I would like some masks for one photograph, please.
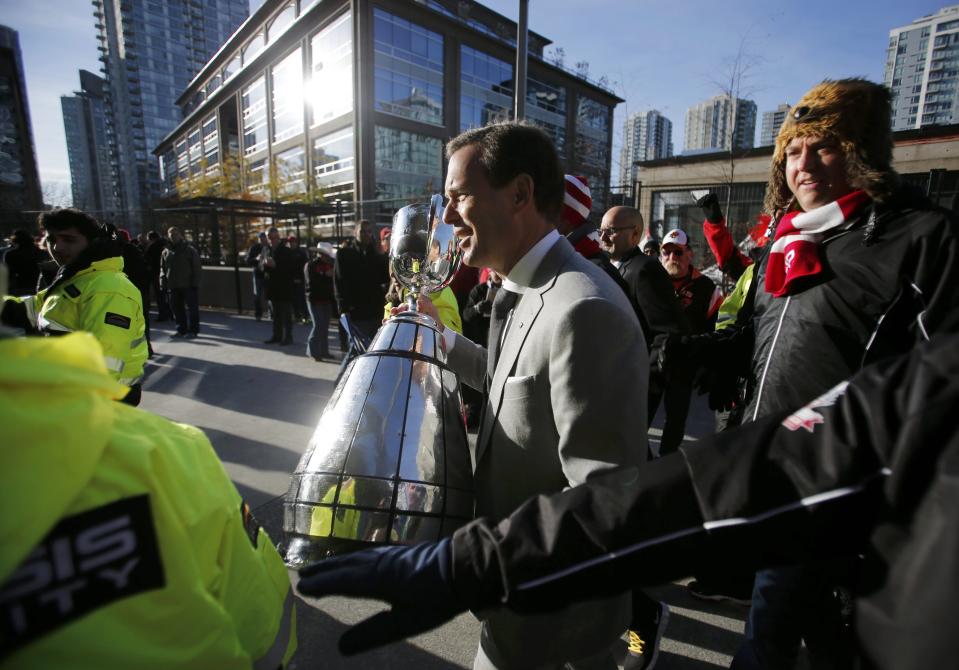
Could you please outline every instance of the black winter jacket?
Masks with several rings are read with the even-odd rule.
[[[674,292],[671,280],[659,260],[645,255],[638,247],[625,254],[618,269],[628,288],[627,292],[637,309],[637,314],[649,347],[657,334],[686,334],[690,332],[690,325],[682,306]]]
[[[748,420],[802,405],[871,362],[886,356],[901,354],[938,333],[959,332],[959,246],[956,216],[931,204],[922,196],[902,189],[883,206],[871,205],[849,229],[834,234],[818,245],[824,270],[819,277],[789,296],[778,298],[765,292],[766,257],[760,261],[742,312],[748,321],[737,319],[737,327],[746,338],[754,338],[752,346],[733,347],[750,358],[739,360],[740,372],[750,380],[744,419]],[[727,360],[734,356],[731,349],[712,354],[713,360]]]
[[[959,614],[959,428],[954,416],[959,400],[959,336],[939,337],[905,355],[873,365],[800,410],[772,415],[737,429],[712,436],[639,468],[625,468],[604,474],[563,493],[530,499],[497,526],[482,518],[458,530],[453,537],[453,588],[463,602],[475,610],[503,603],[520,612],[545,611],[580,600],[598,598],[632,587],[653,585],[723,565],[760,567],[795,563],[855,552],[865,556],[856,593],[856,631],[865,667],[904,670],[950,666],[959,655],[959,638],[950,624]]]

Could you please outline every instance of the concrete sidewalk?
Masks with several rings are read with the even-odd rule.
[[[293,346],[261,344],[272,335],[269,321],[258,322],[249,316],[205,311],[201,313],[201,333],[197,339],[174,339],[172,323],[155,324],[152,330],[155,355],[148,364],[141,407],[168,418],[200,427],[208,436],[232,479],[274,541],[282,542],[282,501],[292,472],[309,441],[334,385],[338,362],[316,362],[304,353],[310,326],[295,325]],[[331,598],[298,600],[299,649],[294,668],[393,668],[434,670],[472,667],[480,625],[469,613],[430,633],[354,659],[343,659],[336,650],[337,638],[348,626],[382,609],[378,603]],[[727,667],[740,641],[746,609],[735,605],[703,603],[690,597],[680,585],[668,584],[650,592],[670,604],[671,617],[657,668],[668,670]],[[689,438],[700,437],[712,429],[711,416],[697,400],[690,411]],[[335,324],[331,323],[330,340],[334,353],[340,353]],[[549,640],[531,640],[530,644],[549,644]],[[626,646],[624,641],[618,651],[624,655]]]

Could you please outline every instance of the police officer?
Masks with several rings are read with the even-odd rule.
[[[142,301],[138,290],[123,273],[122,248],[105,227],[88,214],[74,209],[61,208],[41,213],[38,222],[46,231],[46,247],[59,268],[51,285],[37,294],[20,298],[4,296],[3,323],[21,328],[28,333],[59,335],[76,331],[87,331],[94,335],[101,345],[106,366],[113,379],[128,387],[128,392],[122,399],[133,406],[139,404],[144,363],[148,356]]]
[[[287,572],[273,544],[242,501],[202,432],[114,401],[128,392],[108,372],[101,346],[90,333],[75,333],[57,338],[0,337],[0,422],[4,427],[5,456],[0,475],[0,535],[0,666],[7,668],[278,668],[287,664],[296,649],[294,601]]]

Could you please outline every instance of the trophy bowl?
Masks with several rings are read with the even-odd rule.
[[[450,225],[442,222],[442,198],[434,195],[429,204],[404,206],[394,217],[390,256],[391,267],[400,284],[409,290],[413,308],[389,319],[378,331],[367,351],[350,362],[327,404],[308,447],[293,474],[284,503],[284,530],[289,544],[284,558],[295,568],[328,556],[373,546],[436,540],[450,534],[473,517],[472,469],[458,377],[447,365],[442,335],[431,318],[415,310],[416,297],[422,292],[434,292],[448,285],[458,265],[459,253]]]

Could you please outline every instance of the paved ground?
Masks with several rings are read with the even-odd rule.
[[[156,355],[150,362],[141,407],[174,420],[197,425],[206,432],[236,485],[274,539],[281,540],[282,499],[291,473],[306,446],[333,387],[337,363],[316,363],[304,353],[309,326],[295,326],[296,345],[284,347],[260,343],[270,336],[270,323],[224,313],[202,312],[202,336],[193,340],[170,339],[171,323],[155,324],[153,342]],[[342,630],[381,608],[377,603],[332,598],[321,600],[300,600],[298,606],[300,649],[294,667],[432,669],[471,668],[479,627],[474,617],[465,614],[441,628],[404,643],[354,659],[344,659],[336,652],[336,641]],[[680,584],[665,584],[652,592],[670,605],[670,621],[657,668],[700,670],[728,666],[741,636],[745,608],[724,604],[705,604],[688,596]],[[713,430],[711,414],[698,402],[693,408],[687,433],[699,437]],[[548,644],[549,640],[533,640],[530,644]]]

